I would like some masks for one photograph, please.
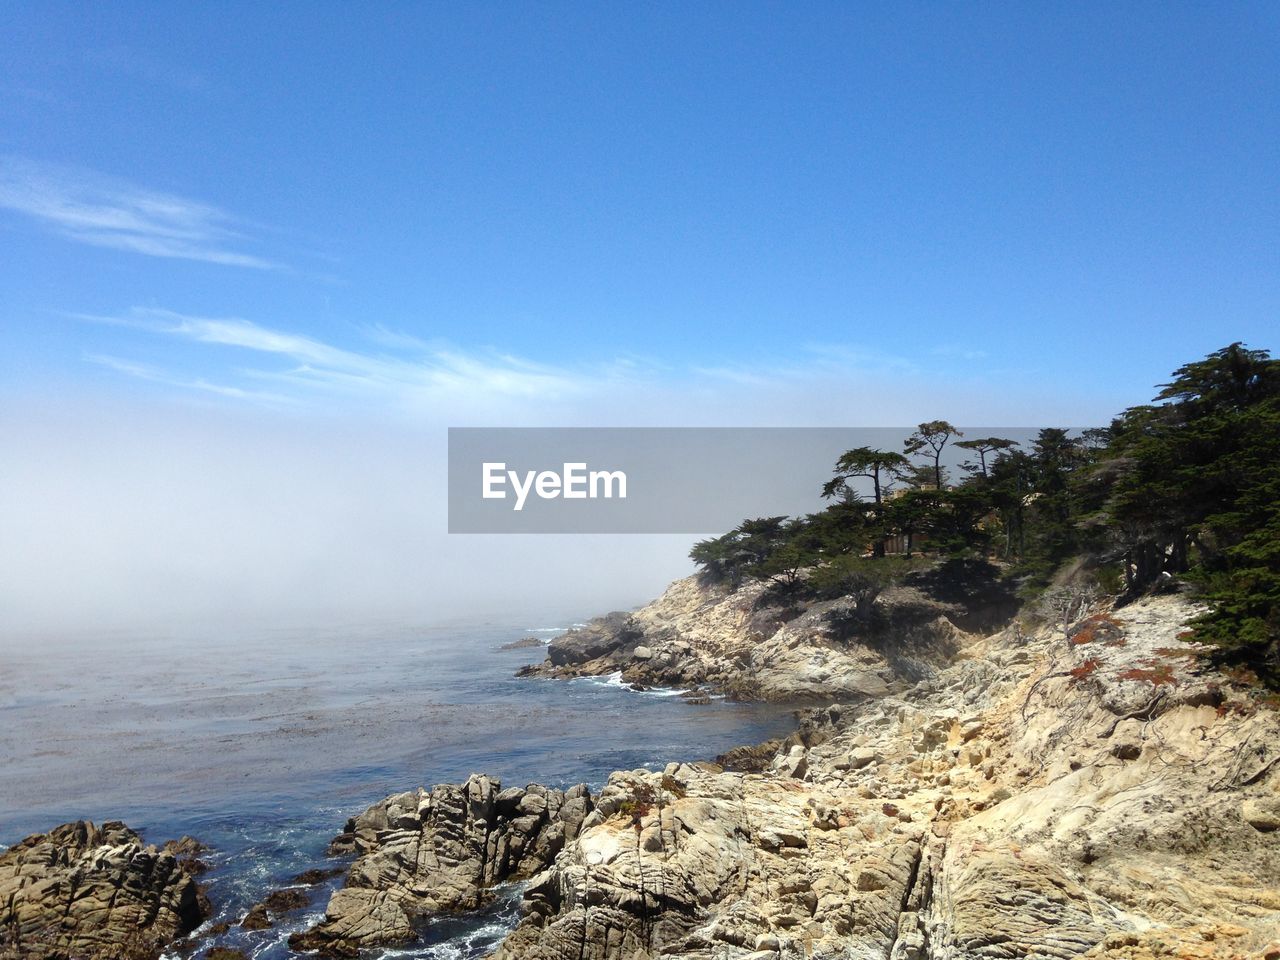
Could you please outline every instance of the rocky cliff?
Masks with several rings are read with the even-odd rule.
[[[878,607],[883,621],[874,635],[849,635],[850,602],[843,600],[807,604],[803,608],[785,609],[759,603],[765,585],[753,582],[734,592],[703,584],[697,576],[675,581],[661,597],[632,613],[612,613],[551,641],[546,662],[523,670],[523,674],[565,678],[620,673],[624,681],[643,686],[663,686],[717,692],[744,699],[814,702],[882,696],[903,690],[950,659],[966,636],[955,624],[972,612],[959,605],[942,602],[912,587],[899,588],[887,594]]]
[[[1070,628],[1010,629],[964,643],[955,661],[907,690],[825,711],[811,719],[805,736],[783,744],[765,773],[730,773],[710,763],[674,764],[663,772],[623,771],[612,776],[574,842],[526,887],[521,923],[495,955],[501,960],[638,960],[642,958],[883,958],[1250,957],[1280,958],[1280,717],[1272,706],[1202,665],[1180,635],[1194,608],[1178,597],[1159,597],[1112,612],[1103,608]],[[698,643],[731,656],[749,614],[721,601],[710,614],[724,617],[725,634],[667,636],[667,644]],[[655,610],[630,621],[652,656],[661,651]],[[833,650],[829,662],[840,676],[856,657]],[[665,600],[692,588],[683,582]]]
[[[0,959],[69,960],[88,956],[108,960],[148,960],[158,956],[163,948],[196,928],[209,915],[209,906],[193,876],[193,863],[185,856],[193,841],[158,848],[143,843],[139,835],[118,821],[97,826],[81,820],[29,837],[0,854]]]
[[[355,956],[362,948],[407,942],[415,937],[414,921],[428,914],[478,908],[493,888],[506,882],[523,880],[544,869],[578,833],[583,821],[592,811],[592,798],[584,785],[563,792],[538,785],[503,790],[499,782],[477,774],[461,785],[447,784],[391,796],[351,820],[330,847],[335,854],[358,853],[342,888],[331,897],[322,922],[290,939],[291,948],[316,951],[333,956]]]

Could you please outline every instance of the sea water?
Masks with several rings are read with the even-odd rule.
[[[565,681],[515,678],[518,667],[544,658],[543,647],[502,650],[501,645],[531,633],[549,640],[560,628],[489,622],[428,627],[393,625],[172,636],[112,636],[56,640],[0,649],[0,846],[73,819],[122,820],[156,844],[188,833],[211,847],[205,881],[217,921],[230,921],[232,930],[204,943],[236,947],[264,960],[287,956],[287,936],[317,921],[338,878],[314,888],[311,907],[285,916],[270,930],[250,932],[235,926],[249,907],[305,869],[343,866],[325,856],[326,845],[347,819],[388,794],[487,773],[509,786],[537,782],[561,788],[583,781],[598,789],[612,770],[660,767],[672,759],[707,759],[728,748],[788,732],[795,723],[790,710],[721,700],[694,706],[667,691],[635,692],[613,678]],[[480,913],[425,921],[419,943],[383,951],[387,957],[470,958],[485,955],[516,922],[519,887],[509,887]]]

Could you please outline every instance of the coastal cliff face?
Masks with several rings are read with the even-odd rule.
[[[195,929],[209,915],[209,906],[193,876],[193,865],[182,842],[158,848],[143,843],[139,835],[118,821],[97,826],[81,820],[29,837],[0,854],[0,959],[69,960],[90,956],[104,960],[145,960],[159,956],[161,949]]]
[[[664,686],[724,694],[742,699],[784,702],[823,702],[882,696],[902,690],[950,659],[966,636],[952,622],[968,612],[905,587],[888,593],[879,606],[894,640],[891,647],[840,635],[851,604],[845,600],[809,604],[788,612],[758,604],[765,585],[751,582],[734,592],[705,585],[696,576],[675,581],[660,598],[632,613],[612,613],[551,641],[546,662],[526,669],[523,674],[553,677],[599,676],[620,672],[624,681],[642,686]]]
[[[362,948],[401,943],[415,938],[414,920],[428,914],[479,908],[494,886],[527,878],[545,868],[578,833],[593,804],[590,794],[582,784],[564,792],[535,785],[503,790],[500,782],[475,774],[462,785],[445,784],[391,796],[349,821],[345,831],[330,844],[333,854],[359,854],[342,888],[333,894],[322,922],[290,939],[290,947],[336,956],[355,956]]]
[[[905,692],[824,711],[811,718],[804,736],[783,744],[764,773],[732,773],[705,762],[614,774],[575,841],[526,888],[522,921],[495,956],[501,960],[860,957],[894,960],[1032,957],[1280,957],[1280,715],[1202,666],[1179,636],[1195,609],[1178,597],[1157,597],[1085,619],[1069,630],[1045,628],[1026,635],[1016,626],[966,644],[954,662]],[[735,655],[732,644],[707,636],[717,655]],[[635,618],[649,640],[657,611]]]

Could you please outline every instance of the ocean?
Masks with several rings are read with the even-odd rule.
[[[790,732],[793,712],[777,706],[726,702],[690,705],[668,691],[634,692],[609,679],[517,679],[514,671],[545,656],[541,646],[501,651],[501,644],[530,635],[551,639],[561,626],[490,622],[422,627],[384,625],[191,637],[119,636],[45,642],[0,650],[0,846],[73,819],[123,820],[153,843],[190,834],[211,847],[205,881],[217,921],[237,923],[249,907],[305,869],[340,865],[323,853],[346,819],[388,794],[486,773],[511,786],[535,782],[562,787],[583,781],[598,789],[612,770],[660,767],[672,759],[707,759],[730,747]],[[515,922],[519,888],[510,888],[481,913],[424,922],[421,943],[384,951],[383,956],[464,960],[485,955]],[[232,930],[202,944],[235,947],[263,960],[289,956],[287,936],[317,921],[338,878],[315,889],[312,904],[265,931]]]

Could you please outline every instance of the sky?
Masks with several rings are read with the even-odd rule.
[[[637,539],[503,542],[442,538],[436,507],[444,429],[451,425],[897,425],[929,418],[1022,425],[1099,423],[1124,406],[1147,401],[1173,368],[1236,339],[1271,349],[1280,292],[1280,9],[1273,4],[276,4],[120,4],[0,6],[0,443],[0,628],[132,622],[142,608],[163,624],[225,612],[425,616],[500,602],[480,573],[497,553],[521,573],[505,604],[634,602],[678,572],[687,543]]]

